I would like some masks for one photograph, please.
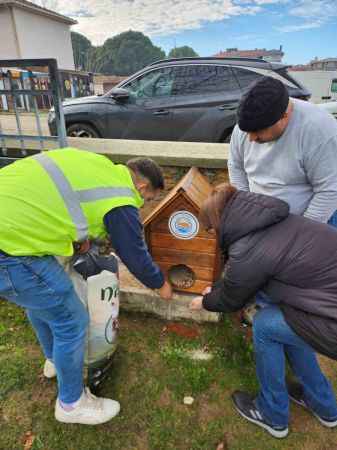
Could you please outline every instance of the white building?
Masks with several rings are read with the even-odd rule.
[[[74,70],[74,62],[71,38],[70,27],[78,22],[52,11],[38,6],[25,0],[0,0],[0,59],[53,58],[57,60],[59,69]]]

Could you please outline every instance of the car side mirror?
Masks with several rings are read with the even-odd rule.
[[[121,88],[113,88],[110,92],[109,94],[110,96],[111,97],[118,102],[127,101],[130,95],[129,92],[125,89]]]

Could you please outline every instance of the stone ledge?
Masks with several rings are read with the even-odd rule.
[[[74,138],[68,138],[68,145],[74,147],[110,156],[113,161],[117,163],[125,163],[129,158],[140,156],[150,157],[157,161],[161,166],[169,166],[188,167],[195,166],[200,168],[219,169],[226,168],[227,164],[229,148],[229,144],[217,143],[181,142],[151,141],[123,140],[105,139]],[[29,141],[25,141],[26,150],[40,150],[39,142]],[[6,144],[9,149],[19,148],[19,141],[6,139]],[[44,149],[52,149],[57,147],[57,144],[50,142],[45,142]]]
[[[126,288],[128,289],[122,288],[120,292],[120,308],[125,311],[138,312],[152,314],[167,320],[187,319],[199,322],[218,322],[220,319],[220,314],[206,311],[191,312],[188,307],[190,300],[196,295],[190,294],[179,294],[175,293],[172,300],[168,301],[161,299],[161,297],[152,290],[130,287]]]

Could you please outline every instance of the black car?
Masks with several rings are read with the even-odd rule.
[[[96,96],[74,99],[64,102],[64,111],[67,130],[67,135],[75,137],[93,137],[122,139],[215,142],[224,142],[228,141],[236,121],[236,111],[241,97],[247,90],[250,84],[262,76],[268,75],[279,79],[287,86],[290,96],[306,100],[310,98],[310,92],[290,76],[285,65],[267,62],[261,59],[237,58],[184,58],[163,60],[150,65],[121,82],[118,86],[102,96]],[[48,122],[52,136],[56,134],[54,110],[50,110]]]

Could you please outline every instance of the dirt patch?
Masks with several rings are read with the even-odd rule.
[[[31,399],[34,402],[38,402],[41,406],[45,405],[49,406],[54,404],[57,391],[56,379],[47,380],[42,373],[38,376],[39,380],[36,384],[35,388],[32,392]]]
[[[302,407],[295,405],[291,404],[290,408],[290,424],[293,431],[301,433],[310,433],[317,430],[317,433],[321,427],[318,423],[316,419],[307,411],[305,411]]]
[[[172,404],[172,395],[169,389],[165,387],[161,394],[159,399],[158,402],[158,406],[165,408]]]
[[[220,443],[217,445],[216,450],[229,450],[228,444],[227,435],[225,434]]]
[[[332,380],[336,378],[337,372],[337,361],[335,361],[331,359],[321,355],[320,354],[318,358],[320,366],[325,375]]]
[[[138,332],[144,334],[144,320],[146,320],[146,328],[151,330],[151,332],[158,332],[158,336],[161,331],[163,326],[166,322],[156,318],[142,314],[127,312],[122,312],[119,318],[120,323],[122,332],[125,331],[131,331]]]
[[[197,327],[193,327],[184,325],[179,323],[170,323],[164,327],[162,331],[163,334],[174,334],[180,337],[182,337],[186,339],[196,339],[201,336],[199,335],[201,334]]]
[[[12,394],[3,402],[1,410],[1,416],[2,420],[6,423],[14,423],[18,424],[21,428],[25,429],[29,429],[32,425],[32,420],[31,416],[32,408],[32,403],[28,397],[27,392],[20,391]],[[18,409],[18,404],[20,406]]]
[[[28,356],[33,359],[40,359],[42,355],[42,351],[39,346],[35,345],[27,345],[25,348],[25,355]]]
[[[207,393],[200,395],[199,400],[198,417],[200,425],[207,424],[218,419],[224,415],[227,411],[228,407],[228,395],[224,394],[215,383],[209,389]],[[229,412],[234,414],[234,409]]]
[[[304,444],[297,449],[300,450],[337,450],[337,444],[329,443],[325,442],[325,443],[318,442],[311,439],[312,440],[309,440]]]
[[[148,450],[149,448],[148,439],[147,434],[143,433],[136,437],[136,445],[135,449],[140,450]]]
[[[199,423],[203,426],[204,426],[211,422],[220,418],[224,414],[223,409],[221,405],[211,402],[210,402],[206,399],[199,399],[199,415],[198,413],[199,419]]]

